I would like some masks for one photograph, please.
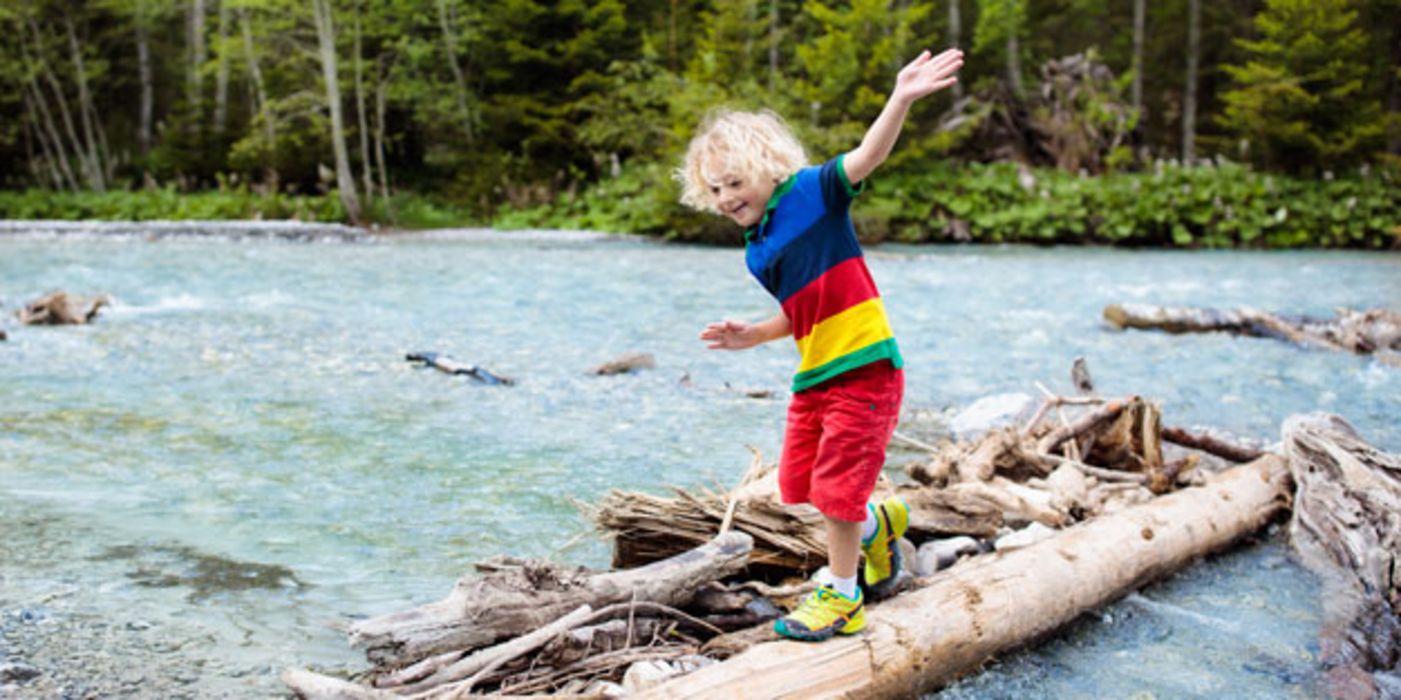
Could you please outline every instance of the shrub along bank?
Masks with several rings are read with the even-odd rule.
[[[868,241],[1075,244],[1209,248],[1395,248],[1401,245],[1401,181],[1395,174],[1371,172],[1318,180],[1260,174],[1233,163],[1187,168],[1163,162],[1149,172],[1080,177],[1052,169],[1022,170],[1012,164],[946,164],[919,171],[905,170],[877,174],[852,210],[860,235]],[[717,217],[688,212],[675,204],[676,191],[665,168],[649,164],[603,182],[570,200],[502,215],[494,223],[501,227],[560,227],[643,233],[684,241],[738,244],[742,237],[733,225]]]
[[[1236,164],[1186,168],[1163,162],[1149,172],[1080,177],[1051,169],[1023,170],[1012,164],[940,164],[927,169],[878,173],[852,210],[859,232],[866,241],[1079,244],[1200,248],[1401,248],[1401,177],[1389,171],[1321,179],[1302,179],[1257,173]],[[406,229],[487,224],[500,228],[565,228],[643,234],[681,241],[738,245],[743,236],[727,219],[681,208],[667,166],[650,164],[625,169],[620,176],[603,181],[577,195],[534,208],[502,211],[489,220],[429,196],[397,194],[388,207],[380,201],[367,211],[372,222]],[[298,219],[309,221],[345,221],[345,212],[334,192],[323,195],[265,194],[237,187],[185,195],[172,189],[73,193],[0,191],[0,218],[88,220]]]

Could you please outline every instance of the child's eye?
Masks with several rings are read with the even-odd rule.
[[[736,180],[729,182],[729,186],[733,188],[739,188],[742,184],[740,181]]]
[[[711,189],[712,194],[717,194],[721,191],[719,186],[713,186],[709,189]]]

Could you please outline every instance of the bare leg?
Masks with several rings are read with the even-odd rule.
[[[829,569],[834,576],[845,578],[856,576],[860,544],[862,521],[852,522],[826,517],[826,523],[829,559]]]

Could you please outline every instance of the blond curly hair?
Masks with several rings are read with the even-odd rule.
[[[712,112],[706,117],[688,147],[683,164],[672,176],[682,185],[681,203],[698,210],[719,213],[711,189],[723,176],[736,175],[750,182],[768,180],[777,185],[808,164],[806,151],[782,118],[772,111],[744,112],[725,109]]]

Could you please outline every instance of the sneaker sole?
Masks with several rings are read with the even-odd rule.
[[[781,636],[793,640],[807,642],[819,642],[828,640],[838,634],[845,635],[853,635],[859,633],[864,627],[848,631],[845,627],[839,629],[834,626],[815,631],[802,632],[788,629],[786,625],[781,626],[782,619],[774,627],[774,631]]]

